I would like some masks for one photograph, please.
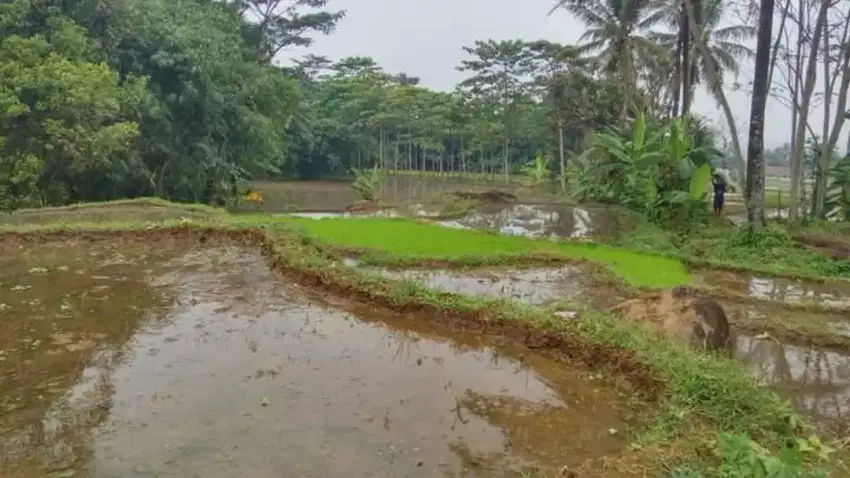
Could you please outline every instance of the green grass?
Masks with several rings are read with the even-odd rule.
[[[566,258],[589,261],[603,266],[632,286],[654,288],[668,287],[692,282],[692,276],[680,261],[651,254],[645,254],[616,247],[595,244],[573,243],[556,243],[548,241],[497,235],[484,232],[449,228],[420,222],[400,219],[314,219],[294,217],[285,217],[282,221],[325,243],[340,247],[378,252],[406,262],[417,260],[458,260],[486,256],[496,261],[501,257],[541,253],[561,255]]]
[[[745,227],[709,227],[686,234],[679,234],[644,224],[628,236],[620,238],[616,244],[630,249],[657,253],[684,260],[695,265],[725,268],[762,274],[814,280],[843,280],[850,276],[850,261],[831,257],[821,253],[800,247],[794,240],[789,231],[781,226],[772,224],[759,234],[753,234]]]
[[[157,198],[138,198],[94,203],[82,203],[56,207],[34,208],[21,209],[5,214],[0,214],[0,225],[20,226],[31,225],[35,226],[41,224],[57,222],[86,222],[134,221],[138,222],[177,219],[184,217],[191,218],[206,218],[223,217],[227,214],[225,210],[200,204],[192,204],[174,203]]]

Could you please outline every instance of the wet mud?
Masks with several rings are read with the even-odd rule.
[[[768,329],[787,330],[787,337],[800,335],[799,339],[804,339],[802,331],[819,330],[823,333],[839,336],[850,336],[850,321],[845,313],[828,313],[786,308],[781,302],[741,300],[719,297],[718,300],[724,308],[731,324],[736,328],[756,333],[761,333]]]
[[[352,181],[266,181],[253,183],[253,187],[263,195],[264,203],[262,210],[271,213],[279,213],[295,211],[341,211],[362,199],[351,187]],[[387,203],[394,204],[407,204],[428,201],[441,194],[461,190],[476,193],[485,193],[495,189],[506,195],[512,195],[516,188],[491,181],[474,181],[458,178],[438,178],[426,176],[406,175],[389,175],[378,191],[378,197]],[[237,210],[256,211],[254,207],[243,205]]]
[[[836,308],[850,308],[850,284],[836,283],[821,283],[783,278],[772,277],[768,278],[735,272],[715,270],[704,270],[696,273],[697,280],[704,284],[729,290],[736,293],[756,298],[791,303],[817,303]]]
[[[152,244],[109,250],[78,245],[61,248],[54,243],[19,245],[20,258],[7,259],[0,271],[0,302],[4,303],[2,372],[3,404],[0,437],[3,477],[69,476],[305,476],[517,476],[527,468],[555,469],[619,451],[623,447],[630,414],[619,391],[578,366],[502,343],[496,344],[479,334],[455,331],[417,317],[383,314],[362,305],[339,309],[328,305],[321,296],[275,277],[257,248],[232,245],[190,249]]]
[[[834,351],[818,347],[793,344],[767,337],[761,338],[739,334],[735,356],[744,362],[751,373],[763,384],[772,388],[781,396],[789,400],[799,411],[807,416],[823,431],[835,436],[846,436],[850,429],[850,353],[843,351]]]
[[[385,210],[367,212],[365,211],[358,212],[348,211],[344,212],[340,211],[316,211],[314,212],[308,211],[280,214],[275,214],[278,216],[292,216],[316,219],[337,218],[366,218],[370,217],[379,218],[385,218],[400,217],[397,211],[393,209],[383,209]]]
[[[399,270],[376,268],[372,270],[391,278],[411,280],[420,283],[426,287],[446,292],[500,299],[520,301],[529,305],[545,307],[560,302],[576,305],[599,305],[606,302],[613,303],[622,298],[615,292],[599,282],[598,276],[590,267],[582,265],[568,265],[555,268],[531,268],[527,269],[507,268],[493,268],[469,270],[421,270],[417,269]]]
[[[440,222],[443,226],[462,228],[491,230],[503,234],[533,237],[570,238],[576,239],[591,238],[598,240],[613,240],[637,227],[635,220],[618,208],[606,206],[577,206],[562,204],[482,204],[464,218]]]

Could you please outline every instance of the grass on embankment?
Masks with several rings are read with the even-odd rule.
[[[693,277],[678,260],[634,252],[625,249],[603,245],[576,243],[559,243],[499,235],[478,231],[447,228],[442,226],[400,219],[315,219],[295,217],[286,217],[279,220],[330,246],[364,251],[369,255],[380,255],[403,264],[410,264],[419,261],[453,261],[480,264],[496,264],[505,258],[526,255],[543,254],[562,257],[566,259],[589,261],[601,265],[630,285],[636,287],[662,288],[691,283]]]
[[[37,226],[41,224],[61,222],[101,222],[124,221],[146,222],[185,218],[206,218],[223,217],[227,214],[225,210],[199,204],[174,203],[158,198],[138,198],[94,203],[83,203],[54,207],[19,209],[7,214],[0,214],[0,226]]]
[[[678,234],[644,223],[627,236],[619,239],[618,245],[631,249],[657,253],[680,259],[696,266],[751,272],[761,274],[819,281],[843,281],[850,277],[850,261],[833,257],[804,248],[797,244],[788,230],[778,225],[769,225],[761,234],[753,234],[744,227],[709,227],[686,234]]]

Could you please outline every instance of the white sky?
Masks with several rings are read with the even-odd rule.
[[[452,90],[455,84],[464,78],[464,74],[454,69],[466,57],[461,47],[472,45],[475,40],[520,38],[526,40],[546,39],[563,43],[576,43],[583,32],[583,24],[561,10],[547,17],[554,0],[330,0],[329,9],[346,9],[347,15],[333,35],[317,38],[310,52],[319,55],[325,55],[334,60],[348,56],[371,56],[389,73],[405,73],[422,78],[422,85],[443,90]],[[767,105],[765,132],[766,147],[775,147],[790,139],[790,110],[770,98]],[[746,142],[751,96],[746,91],[726,91],[734,113],[746,156]],[[709,118],[726,131],[726,122],[719,108],[706,93],[698,91],[693,111]],[[813,108],[810,114],[816,131],[821,132],[818,120],[823,114],[823,108]],[[738,81],[746,86],[752,79],[752,65],[747,65]],[[839,148],[843,150],[846,138],[843,134],[839,140]],[[289,52],[288,56],[300,56],[303,52]]]

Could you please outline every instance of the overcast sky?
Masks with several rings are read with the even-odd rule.
[[[481,39],[544,39],[565,43],[576,43],[583,32],[583,24],[561,10],[547,17],[554,0],[331,0],[329,8],[347,10],[347,15],[333,35],[317,38],[311,53],[325,55],[334,60],[347,56],[371,56],[389,73],[401,72],[420,77],[424,86],[450,91],[465,75],[454,68],[466,57],[461,48]],[[790,138],[790,111],[775,101],[769,100],[766,115],[765,139],[767,148],[780,145]],[[746,138],[751,97],[748,93],[729,91],[728,96],[742,139]],[[699,91],[693,109],[726,129],[721,111],[707,95]],[[752,67],[748,64],[739,82],[745,85],[752,80]],[[813,109],[812,114],[822,117],[822,109]],[[842,136],[838,143],[842,150],[846,140]],[[746,140],[741,145],[746,157]]]

